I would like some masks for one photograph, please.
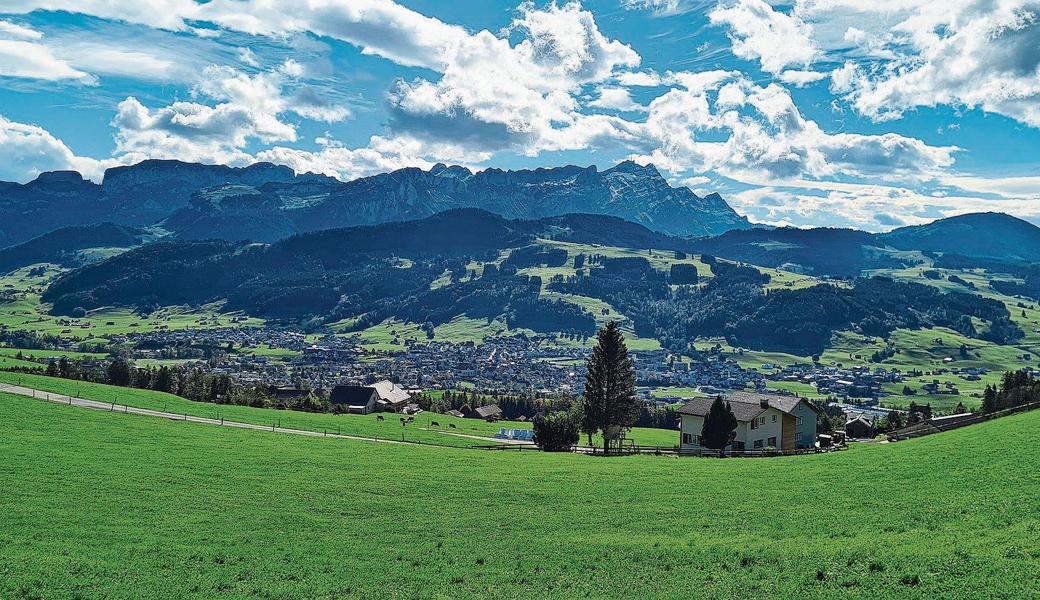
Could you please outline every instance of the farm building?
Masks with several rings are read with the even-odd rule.
[[[337,385],[330,391],[330,403],[334,406],[345,407],[348,412],[356,414],[368,414],[376,411],[376,404],[379,398],[377,391],[373,387],[346,385]]]
[[[817,439],[817,421],[818,409],[805,399],[792,396],[772,395],[744,392],[735,392],[727,398],[738,423],[734,442],[729,449],[738,451],[767,449],[788,450],[814,447]],[[680,449],[699,449],[704,420],[715,398],[704,398],[692,399],[679,409],[681,419],[680,436]]]
[[[381,381],[369,386],[345,385],[338,385],[333,388],[330,394],[330,403],[334,405],[345,406],[350,413],[365,414],[378,411],[387,412],[400,412],[410,404],[410,396],[404,389],[389,381]]]
[[[860,415],[851,419],[846,423],[845,432],[849,438],[872,438],[875,434],[875,429],[873,423],[864,416]]]
[[[477,418],[489,421],[495,421],[502,418],[502,411],[500,407],[495,404],[479,407],[473,410],[468,416],[471,418]]]

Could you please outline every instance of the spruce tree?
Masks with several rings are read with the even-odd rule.
[[[730,444],[738,424],[737,420],[732,411],[731,405],[719,396],[714,401],[705,417],[701,433],[701,444],[706,447],[718,451],[721,455],[726,447]]]
[[[124,387],[130,385],[132,377],[130,366],[127,361],[121,358],[117,358],[110,363],[107,369],[107,379],[109,384]]]
[[[621,332],[617,322],[611,321],[597,333],[597,344],[588,360],[585,390],[582,403],[581,431],[589,436],[590,446],[593,433],[600,432],[604,433],[604,452],[608,449],[607,433],[614,429],[622,430],[631,428],[638,418],[640,407],[635,388],[635,373]]]

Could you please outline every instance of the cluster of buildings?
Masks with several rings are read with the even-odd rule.
[[[794,382],[812,386],[821,394],[834,397],[867,400],[876,399],[885,395],[883,384],[903,382],[904,376],[899,370],[880,367],[871,368],[866,366],[844,367],[837,368],[811,364],[795,364],[776,370],[767,376],[769,380],[781,382]],[[763,365],[764,371],[773,365]]]

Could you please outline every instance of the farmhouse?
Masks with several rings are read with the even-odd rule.
[[[469,417],[483,419],[489,421],[495,421],[501,419],[503,414],[501,408],[495,404],[479,407],[475,409],[470,413]]]
[[[862,415],[859,415],[848,420],[845,427],[846,433],[849,438],[865,439],[874,437],[875,433],[875,429],[872,422]]]
[[[797,397],[744,392],[735,392],[727,399],[738,422],[735,439],[729,449],[738,451],[767,449],[788,450],[814,447],[817,435],[817,416],[819,411],[809,401]],[[714,398],[696,398],[685,404],[679,411],[681,419],[681,449],[701,449],[700,438],[704,421]]]
[[[334,405],[345,406],[349,412],[359,414],[367,414],[378,411],[391,412],[401,412],[410,402],[410,396],[404,389],[389,381],[384,380],[368,386],[344,385],[338,385],[333,388],[330,394],[330,403]]]

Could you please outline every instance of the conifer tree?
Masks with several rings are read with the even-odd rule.
[[[604,436],[604,452],[608,447],[607,433],[616,428],[620,430],[631,428],[638,418],[640,407],[635,388],[635,373],[621,332],[617,322],[611,321],[597,333],[597,344],[588,360],[585,391],[582,401],[581,431],[588,436],[590,445],[593,433],[602,432]]]
[[[706,447],[718,451],[721,455],[726,447],[730,444],[738,424],[737,420],[732,411],[730,404],[718,396],[713,402],[704,420],[701,435],[701,444]]]

